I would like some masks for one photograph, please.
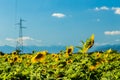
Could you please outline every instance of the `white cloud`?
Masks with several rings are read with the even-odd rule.
[[[16,39],[10,38],[6,38],[5,40],[14,42],[15,40],[16,42]]]
[[[109,10],[109,8],[105,6],[100,7],[101,10]]]
[[[104,34],[107,35],[120,35],[120,31],[105,31]]]
[[[38,44],[36,45],[41,44],[42,40],[40,40],[34,39],[28,36],[24,36],[22,37],[23,43],[24,46],[29,44],[30,45],[35,45]],[[11,45],[13,46],[13,43],[15,47],[16,43],[16,42],[20,40],[20,38],[15,39],[17,38],[7,38],[4,40],[8,41],[6,43],[9,45]]]
[[[53,13],[52,16],[58,18],[64,18],[66,15],[62,13]]]
[[[14,42],[20,40],[20,38],[14,39],[16,38],[6,38],[5,40]],[[23,42],[24,41],[29,40],[35,40],[33,38],[26,36],[22,37]]]
[[[112,7],[112,10],[116,11],[113,13],[118,14],[120,15],[120,7]]]
[[[35,40],[33,38],[26,36],[22,37],[22,39],[23,41],[28,40]],[[16,39],[19,40],[19,39],[20,38]]]
[[[95,42],[94,46],[101,46],[106,45],[111,43],[106,42],[102,43],[99,43]]]
[[[94,46],[101,46],[108,45],[112,45],[119,44],[120,43],[120,39],[116,39],[114,40],[110,40],[102,42],[95,42]]]
[[[107,11],[109,10],[110,12],[110,10],[115,12],[113,13],[120,15],[120,7],[111,7],[104,6],[100,7],[97,7],[93,10],[98,11],[104,11],[102,10]]]
[[[93,10],[97,11],[104,10],[109,10],[109,8],[105,6],[101,6],[103,7],[97,7]]]

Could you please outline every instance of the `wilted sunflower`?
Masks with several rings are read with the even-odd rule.
[[[67,47],[66,52],[66,57],[70,56],[71,55],[72,55],[74,48],[73,46],[69,46],[71,47]]]
[[[43,52],[39,52],[30,60],[34,63],[36,62],[40,62],[44,61],[47,53],[46,51],[41,51]]]
[[[90,41],[88,45],[88,48],[91,48],[93,46],[94,42],[94,34],[92,34],[90,38]]]
[[[82,44],[83,42],[83,46],[81,50],[79,51],[83,53],[87,53],[87,52],[94,44],[94,34],[92,34],[90,38],[86,40],[85,44],[83,41]]]

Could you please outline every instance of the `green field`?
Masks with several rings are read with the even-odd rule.
[[[19,54],[18,52],[14,51],[10,54],[1,54],[0,57],[0,80],[120,80],[120,53],[111,49],[107,50],[103,52],[96,52],[88,53],[88,50],[93,46],[94,42],[94,35],[91,36],[91,37],[84,42],[82,40],[82,45],[77,47],[71,46],[66,47],[66,50],[60,51],[58,54],[54,53],[50,53],[46,51],[42,51],[30,54]],[[74,48],[79,48],[79,51],[76,53],[74,53]]]

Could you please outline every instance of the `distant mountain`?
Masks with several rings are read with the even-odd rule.
[[[50,53],[58,53],[62,50],[65,50],[66,48],[66,46],[25,46],[23,47],[24,49],[24,53],[31,53],[33,51],[41,51],[46,50]],[[102,46],[92,47],[89,51],[89,52],[98,51],[103,51],[107,50],[111,48],[111,49],[116,50],[120,52],[120,44],[116,45],[106,45]],[[5,53],[10,53],[15,50],[16,50],[15,47],[10,46],[6,45],[4,46],[0,46],[0,51],[4,52]],[[77,52],[78,50],[79,49],[75,48],[74,52]]]
[[[4,52],[5,53],[9,53],[15,50],[15,48],[11,46],[5,45],[4,46],[0,46],[0,51]]]
[[[120,52],[120,44],[116,44],[112,45],[107,45],[99,46],[94,48],[94,51],[103,51],[107,50],[111,48],[111,49],[116,50]]]
[[[24,46],[23,48],[25,53],[31,53],[33,51],[39,51],[46,50],[51,53],[57,53],[61,51],[61,50],[65,50],[67,48],[64,46]],[[15,50],[16,50],[15,47],[10,46],[6,45],[4,46],[0,46],[0,51],[4,52],[5,53],[10,53]]]
[[[24,52],[29,53],[31,53],[33,51],[41,51],[46,50],[50,53],[58,53],[62,50],[65,50],[67,48],[64,46],[24,46]]]

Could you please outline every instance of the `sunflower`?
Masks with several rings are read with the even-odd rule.
[[[93,40],[94,42],[94,34],[92,34],[90,38],[92,42]]]
[[[52,54],[52,56],[56,62],[57,61],[59,60],[59,55],[55,54]]]
[[[66,57],[70,56],[71,55],[72,55],[74,48],[73,46],[69,46],[68,48],[67,46],[66,53]]]
[[[89,43],[88,48],[91,48],[93,46],[94,42],[94,34],[92,34],[90,38],[90,42]]]
[[[67,61],[66,60],[66,64],[72,63],[74,61],[71,59]]]
[[[107,54],[108,52],[108,54],[112,52],[112,49],[108,49],[106,52]]]
[[[57,54],[55,57],[55,61],[58,61],[59,60],[59,56]]]
[[[22,62],[22,58],[20,58],[16,61],[20,63]]]
[[[83,44],[83,46],[81,50],[79,51],[83,53],[87,53],[87,52],[94,44],[94,34],[92,34],[90,38],[85,41],[87,42],[82,42]]]
[[[104,58],[107,58],[109,54],[106,54],[105,53]]]
[[[27,60],[24,65],[26,67],[30,66],[31,64],[29,60]]]
[[[14,61],[11,59],[9,59],[8,62],[11,63]]]
[[[51,54],[53,58],[58,54],[53,53]]]
[[[8,54],[6,54],[3,56],[4,58],[8,57]]]
[[[102,53],[97,52],[96,54],[96,58],[100,58],[101,54]]]
[[[13,58],[13,62],[17,62],[19,58],[18,56],[14,56]]]
[[[38,62],[43,62],[45,59],[47,52],[45,51],[41,51],[43,52],[38,52],[31,60],[33,63]]]
[[[17,51],[13,51],[12,54],[13,55],[18,55],[18,52]]]
[[[91,71],[95,70],[96,67],[92,65],[92,66],[89,67],[89,68]]]
[[[95,68],[96,67],[98,67],[101,63],[100,62],[96,62]]]
[[[5,61],[6,63],[8,60],[8,58],[6,58]]]
[[[32,57],[32,55],[26,55],[27,60],[28,59],[31,59]]]

